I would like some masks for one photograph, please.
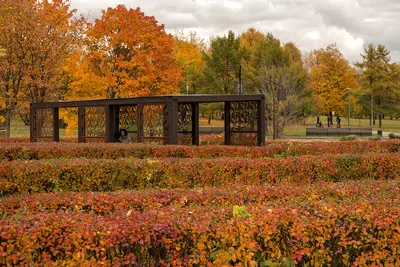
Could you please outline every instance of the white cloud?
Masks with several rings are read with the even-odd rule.
[[[312,32],[307,32],[305,35],[306,38],[313,40],[319,40],[320,38],[320,33],[317,31],[310,31]]]
[[[182,29],[195,31],[207,41],[209,37],[225,34],[231,29],[238,33],[245,31],[250,27],[254,27],[264,32],[271,32],[283,42],[291,41],[298,44],[300,48],[305,52],[327,46],[335,42],[350,62],[361,61],[360,55],[363,51],[363,47],[371,43],[376,44],[383,44],[390,50],[394,60],[400,61],[400,32],[396,30],[400,19],[400,2],[396,0],[290,0],[101,0],[71,0],[73,7],[78,9],[78,13],[90,13],[89,18],[99,17],[101,10],[121,4],[134,8],[139,7],[148,15],[154,16],[160,23],[165,24],[167,31],[172,32],[178,29]]]

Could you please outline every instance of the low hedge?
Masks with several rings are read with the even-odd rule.
[[[310,184],[319,181],[331,181],[335,182],[348,180],[371,179],[395,179],[399,177],[400,171],[400,153],[393,154],[337,155],[293,157],[273,159],[232,159],[228,158],[214,159],[160,159],[156,160],[126,159],[107,160],[103,159],[67,159],[31,161],[0,161],[0,197],[16,193],[29,192],[87,191],[112,191],[124,189],[165,188],[188,188],[208,186],[224,186],[228,184],[249,185],[255,185],[271,183],[294,182],[298,184]]]
[[[244,206],[231,205],[221,206],[183,206],[178,209],[174,205],[142,211],[121,209],[103,215],[73,210],[32,213],[23,214],[0,219],[0,265],[5,266],[132,266],[325,266],[398,266],[400,257],[400,225],[400,200],[398,194],[377,193],[371,188],[372,193],[358,199],[321,199],[311,195],[307,201],[287,201],[284,205],[280,202],[255,203]]]
[[[21,216],[43,212],[50,213],[79,211],[85,213],[91,213],[103,215],[130,210],[141,212],[155,209],[159,209],[173,206],[178,209],[184,207],[212,206],[216,207],[236,205],[248,205],[258,203],[274,203],[274,205],[283,205],[288,201],[296,203],[303,203],[310,200],[341,201],[350,199],[355,200],[367,197],[381,195],[392,198],[400,194],[400,180],[377,181],[373,180],[364,180],[362,181],[350,181],[334,183],[330,182],[318,182],[312,186],[306,185],[297,185],[293,183],[287,183],[276,185],[229,185],[222,187],[206,187],[199,189],[152,189],[136,191],[132,190],[127,190],[112,192],[66,192],[35,194],[21,194],[0,198],[0,217]]]
[[[190,146],[163,146],[140,144],[80,144],[50,143],[46,144],[40,143],[31,143],[0,144],[0,160],[35,159],[68,158],[95,158],[99,159],[134,158],[216,158],[224,157],[247,158],[281,157],[307,155],[343,154],[382,153],[395,153],[400,151],[400,141],[394,141],[379,142],[365,141],[348,142],[344,143],[340,142],[278,142],[268,143],[263,147],[237,147],[215,146],[202,146],[198,147]]]

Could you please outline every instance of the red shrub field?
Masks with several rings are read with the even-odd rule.
[[[266,147],[172,146],[106,144],[32,144],[20,142],[0,144],[0,266],[400,266],[400,141],[353,141],[347,142],[268,142]]]

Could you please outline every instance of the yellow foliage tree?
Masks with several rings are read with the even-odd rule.
[[[355,69],[350,66],[348,61],[343,56],[334,43],[324,48],[311,52],[307,60],[308,68],[310,71],[310,84],[313,91],[314,100],[320,114],[327,114],[333,112],[337,114],[347,114],[346,108],[347,100],[348,88],[351,88],[351,101],[355,106],[356,100],[354,96],[360,87],[357,81]]]
[[[197,86],[196,81],[200,75],[205,65],[203,54],[205,50],[205,45],[202,39],[198,37],[195,32],[190,32],[186,37],[182,32],[178,32],[175,36],[175,40],[174,49],[175,57],[178,63],[181,68],[182,74],[182,80],[179,85],[183,94],[187,91],[186,85],[191,92],[196,92]]]

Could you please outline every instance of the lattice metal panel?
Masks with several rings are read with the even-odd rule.
[[[85,129],[85,138],[96,137],[105,137],[106,135],[106,115],[105,108],[103,107],[86,107],[85,110],[85,121],[84,119],[85,125],[84,123]]]
[[[162,104],[152,105],[143,105],[143,138],[156,138],[154,139],[161,138],[168,138],[168,114],[167,110],[166,105]]]
[[[191,104],[178,104],[178,144],[184,145],[188,145],[192,144],[192,112],[193,112]]]
[[[178,132],[183,133],[191,133],[192,131],[192,105],[190,104],[179,104],[178,107]]]
[[[257,131],[258,104],[257,101],[248,101],[244,102],[231,102],[230,107],[231,112],[230,117],[230,123],[231,131],[234,132],[245,131],[249,131],[253,132]]]
[[[122,129],[126,129],[128,133],[128,134],[132,139],[133,141],[137,141],[138,137],[138,106],[136,105],[134,106],[120,106],[119,109],[119,128]]]
[[[33,121],[30,123],[33,123],[33,137],[38,138],[54,137],[53,136],[53,113],[51,108],[48,108],[44,109],[34,109],[33,112],[33,118],[32,116]]]

